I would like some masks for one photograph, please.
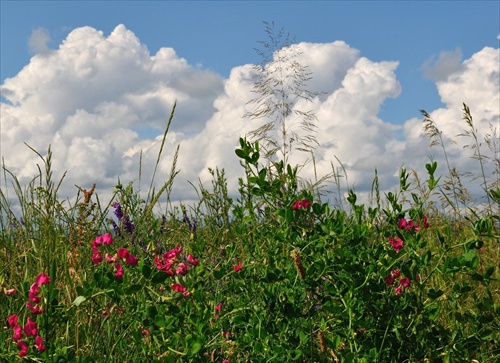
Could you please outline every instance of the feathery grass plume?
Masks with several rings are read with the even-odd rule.
[[[456,218],[460,213],[459,204],[457,195],[460,191],[456,177],[458,173],[452,171],[452,167],[450,165],[447,152],[443,141],[442,132],[438,128],[435,122],[425,110],[420,110],[420,112],[424,117],[423,121],[424,127],[424,135],[431,141],[429,147],[440,145],[442,149],[447,167],[448,171],[448,182],[451,187],[447,188],[449,195],[443,193],[444,198],[452,208]],[[449,194],[453,198],[453,202],[450,201]],[[455,141],[451,140],[452,145],[457,143]]]
[[[327,347],[326,342],[324,335],[324,332],[320,330],[318,333],[318,341],[320,348],[321,352],[324,353],[327,351]]]
[[[463,118],[465,121],[468,128],[462,133],[456,136],[469,137],[473,139],[472,144],[463,146],[466,148],[470,148],[473,150],[473,154],[472,158],[479,161],[481,172],[480,176],[475,175],[469,171],[463,174],[470,177],[474,180],[478,178],[482,178],[481,188],[485,191],[487,199],[488,209],[493,212],[493,207],[492,200],[488,192],[489,186],[487,180],[484,162],[492,159],[491,158],[481,153],[481,143],[478,138],[478,130],[474,127],[473,118],[469,107],[463,102]],[[498,155],[498,151],[495,147],[498,143],[498,137],[490,135],[484,138],[489,147],[494,146],[495,157],[494,163],[499,164]],[[495,135],[496,131],[492,134]]]
[[[300,254],[300,250],[299,248],[295,248],[291,253],[291,256],[294,262],[297,272],[301,279],[305,279],[306,275],[305,270],[302,264]]]
[[[285,33],[283,27],[277,34],[274,29],[274,23],[264,22],[268,40],[259,41],[261,48],[255,50],[262,60],[261,65],[254,65],[255,79],[253,91],[257,96],[246,103],[255,106],[253,110],[245,114],[244,118],[255,119],[264,119],[265,123],[255,130],[251,132],[249,136],[257,139],[266,153],[266,158],[272,160],[279,151],[281,159],[287,164],[292,149],[309,152],[318,145],[315,135],[317,118],[312,110],[300,110],[295,107],[299,100],[310,101],[322,93],[309,91],[306,86],[312,75],[308,67],[301,64],[297,59],[302,54],[294,43],[289,33]],[[305,135],[300,135],[298,130],[302,130]]]

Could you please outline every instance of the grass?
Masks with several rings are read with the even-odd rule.
[[[498,174],[485,175],[485,163],[499,164],[496,150],[490,159],[480,149],[469,108],[464,108],[474,145],[474,156],[481,164],[480,185],[485,194],[485,203],[462,199],[467,190],[459,188],[457,173],[448,163],[448,178],[436,177],[437,163],[426,164],[428,175],[423,178],[414,171],[401,170],[399,190],[382,194],[376,177],[372,186],[373,204],[359,203],[355,190],[349,189],[345,197],[340,194],[341,176],[337,175],[339,209],[320,200],[320,185],[301,187],[297,168],[282,162],[260,164],[259,145],[241,138],[236,154],[245,169],[238,198],[229,195],[223,170],[212,169],[212,186],[196,185],[200,198],[199,205],[171,207],[163,216],[156,212],[160,195],[169,195],[177,171],[174,159],[170,179],[155,193],[153,175],[146,200],[130,185],[117,184],[113,198],[103,204],[95,187],[80,189],[73,201],[59,199],[58,190],[64,180],[53,181],[50,148],[45,156],[40,155],[44,168],[24,187],[13,174],[4,168],[4,185],[12,183],[16,201],[0,189],[0,303],[1,309],[0,360],[43,362],[391,362],[497,362],[500,358],[500,252],[499,185]],[[446,152],[440,132],[427,114],[425,124]],[[42,277],[48,276],[51,282],[35,283]],[[36,333],[29,329],[32,321],[36,322]],[[495,145],[495,136],[489,136],[489,145]]]

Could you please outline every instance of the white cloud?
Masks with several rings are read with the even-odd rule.
[[[34,54],[45,53],[49,51],[48,43],[51,41],[50,36],[48,30],[40,27],[33,30],[28,40],[28,45],[30,52]]]
[[[1,91],[8,103],[1,103],[1,152],[8,169],[26,181],[36,173],[39,158],[22,143],[27,143],[43,154],[48,145],[52,145],[55,178],[68,171],[61,193],[68,197],[76,195],[75,184],[87,189],[97,182],[97,193],[109,196],[119,177],[122,183],[137,180],[141,161],[143,182],[142,190],[147,189],[159,151],[164,128],[173,104],[177,100],[177,110],[165,145],[156,180],[161,183],[167,180],[176,147],[180,145],[178,168],[182,170],[175,182],[173,198],[188,199],[197,198],[189,182],[210,182],[209,167],[225,168],[231,192],[236,192],[238,178],[242,171],[234,151],[239,137],[258,127],[264,121],[243,119],[243,115],[252,107],[246,103],[256,95],[252,91],[254,70],[250,64],[233,68],[227,80],[213,72],[194,67],[178,56],[172,48],[161,48],[154,56],[131,31],[120,25],[108,36],[90,26],[73,30],[56,50],[34,56],[26,67],[14,77],[4,81]],[[359,51],[340,41],[330,43],[299,43],[302,53],[297,60],[309,66],[313,74],[309,89],[327,92],[310,103],[299,105],[314,110],[319,120],[317,138],[321,145],[316,151],[316,171],[320,177],[332,171],[332,164],[338,168],[337,157],[345,164],[351,185],[361,192],[369,191],[376,167],[383,190],[391,188],[397,183],[398,170],[403,163],[421,171],[432,153],[441,161],[438,149],[427,149],[428,142],[422,134],[421,120],[413,119],[400,126],[388,123],[377,116],[385,99],[398,97],[401,87],[395,75],[398,61],[375,62],[360,56]],[[460,103],[465,102],[471,107],[478,130],[484,135],[489,123],[499,123],[500,111],[498,61],[498,49],[485,48],[463,62],[458,62],[457,54],[442,54],[433,67],[439,93],[447,107],[429,112],[445,135],[452,138],[463,129]],[[450,150],[451,163],[474,167],[458,148]],[[452,72],[438,71],[440,64],[455,64]],[[301,171],[304,178],[313,178],[312,166]],[[404,130],[405,140],[396,139],[396,130]],[[305,155],[295,154],[294,161],[304,160]]]

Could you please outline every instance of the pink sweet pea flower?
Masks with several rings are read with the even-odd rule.
[[[95,264],[99,264],[101,263],[103,259],[102,255],[98,252],[97,253],[93,253],[93,254],[91,258],[93,263]]]
[[[402,286],[398,286],[398,287],[394,289],[394,291],[396,295],[400,295],[404,293],[403,292]]]
[[[101,242],[107,245],[111,245],[114,241],[112,236],[109,232],[101,236]]]
[[[242,262],[240,261],[237,265],[233,266],[234,271],[237,272],[241,270],[242,266]]]
[[[37,328],[37,324],[34,320],[33,322],[28,316],[27,322],[24,327],[24,332],[27,337],[32,336],[36,336],[38,331]]]
[[[130,254],[126,257],[126,261],[127,265],[134,265],[134,266],[138,264],[138,258],[135,256],[131,254]]]
[[[36,280],[36,284],[42,286],[40,285],[44,285],[50,283],[51,280],[49,276],[42,272],[42,273],[37,276]]]
[[[411,280],[409,278],[405,277],[406,278],[400,278],[400,285],[406,288],[410,286],[410,284]]]
[[[302,206],[301,202],[298,200],[296,200],[292,206],[292,210],[296,210],[301,208]]]
[[[35,339],[35,344],[39,352],[42,352],[46,350],[46,345],[43,344],[43,338],[41,336],[37,336]]]
[[[27,302],[26,303],[26,307],[28,307],[34,315],[38,315],[42,313],[43,313],[44,309],[38,306],[32,306],[29,301]]]
[[[400,239],[402,238],[396,237],[397,238],[390,237],[389,240],[391,246],[392,246],[396,253],[399,253],[402,249],[404,245],[402,240]]]
[[[18,347],[19,347],[20,351],[18,355],[19,357],[23,357],[27,355],[28,351],[28,347],[27,343],[21,340],[20,339],[17,343]]]
[[[179,263],[179,264],[176,270],[176,274],[179,275],[186,275],[188,272],[189,268],[187,264],[183,263]]]
[[[312,205],[311,202],[304,198],[303,200],[302,198],[301,204],[303,209],[307,209]]]
[[[391,272],[391,276],[394,278],[396,278],[400,276],[401,272],[399,269],[393,269]]]
[[[105,257],[106,261],[109,263],[115,263],[117,261],[117,257],[116,255],[112,256],[107,253],[106,252]]]
[[[423,218],[423,227],[425,228],[429,228],[429,224],[427,220],[427,218],[425,215]]]
[[[117,253],[117,254],[120,259],[126,259],[129,254],[129,253],[128,249],[124,248],[118,248]]]
[[[116,264],[115,266],[116,270],[117,270],[115,274],[116,278],[122,278],[124,273],[123,268],[120,264]]]
[[[186,292],[187,288],[177,283],[175,283],[170,286],[171,289],[177,292],[182,293]]]
[[[385,280],[386,284],[392,287],[394,284],[394,279],[391,275],[387,275],[389,276],[384,277],[384,282]]]
[[[96,249],[102,244],[102,240],[101,236],[96,237],[91,243],[91,246]]]
[[[13,289],[4,289],[4,292],[6,296],[11,296],[16,292],[15,288],[11,288]]]
[[[19,325],[18,325],[13,328],[13,335],[12,337],[14,341],[20,341],[18,340],[22,339],[22,331],[23,331],[21,326]]]
[[[9,316],[7,320],[10,327],[13,328],[17,326],[18,326],[18,322],[19,318],[17,314],[12,314],[14,315]]]
[[[144,329],[144,327],[141,331],[142,334],[147,336],[148,334],[149,336],[150,332],[148,329]]]
[[[187,257],[187,262],[194,266],[197,266],[199,262],[199,259],[198,258],[194,258],[192,254],[189,254]]]
[[[398,222],[398,228],[402,229],[406,229],[407,225],[407,222],[405,218],[400,218]]]

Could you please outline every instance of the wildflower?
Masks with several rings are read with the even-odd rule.
[[[296,210],[301,208],[302,206],[301,202],[298,200],[296,200],[292,206],[292,210]]]
[[[120,203],[116,202],[112,205],[115,210],[114,213],[118,220],[121,220],[123,217],[123,215]]]
[[[98,251],[97,253],[93,253],[92,257],[91,258],[93,263],[95,264],[99,264],[101,263],[103,259],[101,254]]]
[[[28,300],[26,303],[26,308],[27,306],[34,315],[38,315],[42,313],[43,313],[43,308],[42,308],[38,306],[33,306]]]
[[[427,220],[427,218],[425,215],[423,218],[423,224],[424,228],[429,228],[429,224]]]
[[[411,280],[409,278],[405,277],[404,278],[400,278],[400,285],[406,288],[410,286],[410,282]]]
[[[224,359],[223,358],[222,363],[230,363],[230,359]]]
[[[126,257],[126,261],[127,265],[134,265],[134,266],[138,264],[138,258],[135,256],[131,254],[130,254]]]
[[[389,276],[384,277],[384,282],[385,280],[386,284],[392,287],[394,284],[394,279],[391,275],[387,275]]]
[[[150,333],[150,331],[146,329],[143,328],[141,331],[142,334],[148,336]]]
[[[18,355],[19,357],[23,357],[27,355],[28,351],[28,347],[27,343],[21,340],[20,339],[17,343],[18,347],[19,347],[20,351]]]
[[[304,198],[303,200],[302,198],[301,205],[302,203],[302,208],[307,209],[312,205],[311,202]]]
[[[117,253],[118,257],[121,259],[125,259],[129,255],[129,251],[125,248],[118,248]]]
[[[117,261],[117,257],[116,255],[112,256],[107,253],[106,252],[105,257],[106,261],[109,263],[115,263]]]
[[[238,264],[233,267],[234,271],[237,272],[241,270],[242,266],[242,262],[240,261]]]
[[[22,339],[22,327],[18,325],[14,327],[13,328],[13,335],[12,337],[14,341],[20,341],[18,340]]]
[[[187,257],[187,262],[194,266],[197,266],[199,262],[199,259],[198,258],[194,258],[191,253]]]
[[[46,350],[46,345],[43,344],[43,338],[41,336],[37,336],[35,339],[35,344],[39,352],[42,352]]]
[[[7,319],[9,326],[12,328],[16,327],[18,324],[18,322],[19,318],[17,314],[10,315]]]
[[[391,272],[391,276],[394,278],[396,278],[400,276],[401,272],[399,269],[393,269]]]
[[[50,283],[50,277],[42,272],[42,273],[37,276],[36,280],[36,284],[39,285],[44,285]]]
[[[398,222],[398,228],[402,229],[406,229],[407,225],[407,222],[405,218],[400,218]]]
[[[177,292],[182,293],[186,292],[186,287],[183,286],[177,283],[175,283],[170,286],[171,289]]]
[[[403,292],[402,286],[398,286],[398,287],[394,289],[394,291],[396,295],[400,295],[404,293]]]
[[[35,303],[38,304],[41,300],[40,296],[38,296],[39,290],[39,285],[35,283],[31,285],[28,295],[29,300],[30,300]]]
[[[389,240],[391,246],[392,246],[396,253],[399,253],[403,247],[404,245],[402,240],[400,239],[402,238],[396,237],[397,238],[390,237]]]
[[[101,236],[102,243],[103,243],[107,245],[111,245],[114,241],[112,236],[109,232]]]
[[[215,310],[216,311],[215,315],[215,319],[218,319],[219,317],[219,313],[222,307],[223,303],[220,303],[216,305]]]
[[[123,276],[123,272],[124,274],[123,268],[120,264],[116,264],[115,266],[116,270],[115,277],[118,278],[122,278]]]
[[[188,272],[189,267],[184,263],[180,263],[177,268],[176,270],[176,274],[179,275],[186,275]]]
[[[307,209],[313,204],[305,198],[301,200],[296,200],[292,206],[292,210],[303,209]]]
[[[102,237],[100,236],[96,237],[91,243],[91,245],[93,249],[97,249],[102,243]]]
[[[28,317],[27,321],[24,327],[24,332],[27,337],[32,336],[36,336],[38,331],[37,328],[37,323],[34,321],[33,321]]]
[[[11,288],[13,289],[4,289],[4,292],[6,296],[12,296],[15,292],[16,291],[15,288]]]
[[[229,338],[230,334],[230,332],[228,331],[224,331],[223,334],[226,339]]]

